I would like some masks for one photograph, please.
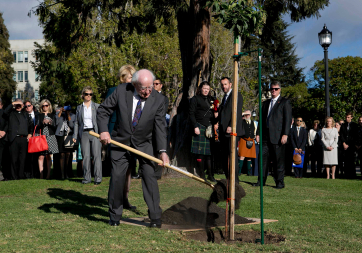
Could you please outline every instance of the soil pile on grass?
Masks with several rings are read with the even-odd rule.
[[[214,190],[210,197],[210,201],[216,203],[216,204],[220,202],[225,201],[227,200],[228,192],[228,186],[226,178],[221,180],[218,180],[216,185],[214,185]],[[246,195],[245,191],[242,186],[237,183],[235,185],[235,209],[239,209],[241,200]]]
[[[191,232],[186,234],[186,238],[189,240],[194,240],[206,242],[217,243],[221,243],[221,242],[229,244],[240,243],[240,242],[245,243],[260,243],[261,233],[258,231],[251,230],[235,232],[234,237],[234,241],[227,240],[228,236],[225,235],[225,231],[220,230],[216,231],[210,229],[206,231]],[[265,232],[264,237],[264,244],[278,244],[286,240],[285,236],[276,234],[272,234],[268,232]]]
[[[203,227],[224,226],[225,224],[225,209],[219,207],[214,203],[208,201],[208,200],[198,197],[190,197],[172,206],[168,209],[163,212],[162,217],[162,224],[179,225],[185,225],[205,228]],[[254,221],[245,218],[235,214],[235,224],[244,224],[253,222]]]

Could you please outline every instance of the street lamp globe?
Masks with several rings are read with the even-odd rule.
[[[319,34],[318,32],[319,44],[324,48],[328,48],[332,42],[332,32],[327,29],[326,24],[324,24],[324,26],[321,32]]]

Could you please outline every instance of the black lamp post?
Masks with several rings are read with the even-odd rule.
[[[323,29],[319,34],[318,32],[319,44],[324,48],[324,52],[325,72],[325,90],[326,110],[326,116],[329,117],[330,115],[330,105],[329,94],[329,90],[328,61],[328,48],[332,42],[332,32],[328,30],[325,24],[324,25]]]

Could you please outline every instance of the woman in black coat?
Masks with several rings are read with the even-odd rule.
[[[44,158],[46,158],[47,164],[47,174],[46,179],[50,179],[50,172],[52,163],[50,154],[54,154],[59,152],[57,142],[55,136],[55,132],[56,128],[55,123],[55,116],[52,112],[52,107],[50,101],[44,98],[40,103],[39,112],[40,112],[38,120],[37,125],[36,131],[41,134],[46,136],[47,141],[48,145],[48,150],[41,152],[38,159],[39,170],[41,180],[43,177],[43,170]]]
[[[205,179],[204,171],[206,166],[208,173],[208,180],[215,182],[211,166],[211,152],[210,143],[212,135],[212,124],[214,120],[213,107],[213,103],[212,99],[210,95],[210,86],[208,82],[204,80],[200,85],[195,96],[191,99],[190,104],[189,112],[191,121],[193,126],[193,131],[191,152],[196,155],[197,167],[198,173],[201,178]]]

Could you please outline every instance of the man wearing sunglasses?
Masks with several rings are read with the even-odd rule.
[[[160,79],[156,79],[153,83],[153,86],[155,90],[164,96],[165,104],[165,113],[166,115],[168,111],[169,101],[168,97],[162,94],[162,89],[163,85]]]
[[[155,148],[158,152],[163,164],[169,164],[169,159],[166,150],[166,132],[164,100],[162,95],[152,88],[155,77],[151,71],[144,69],[136,72],[132,78],[132,84],[128,83],[119,84],[116,89],[99,107],[97,114],[97,119],[101,141],[105,144],[109,144],[111,139],[107,125],[109,118],[115,110],[117,114],[117,122],[111,134],[113,140],[131,147],[152,156]],[[127,170],[135,155],[126,150],[111,144],[111,154],[112,168],[108,198],[109,204],[110,226],[118,226],[124,209],[123,194]],[[155,172],[156,164],[150,160],[137,156],[140,165],[139,170],[142,176],[142,186],[145,201],[148,207],[148,213],[151,220],[150,227],[155,228],[161,228],[161,214],[159,190]]]
[[[274,178],[276,185],[276,189],[281,189],[285,187],[284,183],[285,163],[285,148],[290,130],[292,118],[292,108],[289,100],[280,96],[281,89],[281,85],[279,81],[273,81],[270,86],[270,90],[272,98],[265,101],[262,106],[262,127],[263,165],[263,184],[264,186],[268,175],[268,168],[271,161],[274,173]],[[258,127],[256,139],[259,143],[260,123]],[[252,186],[260,186],[260,170],[259,172],[258,182]]]

